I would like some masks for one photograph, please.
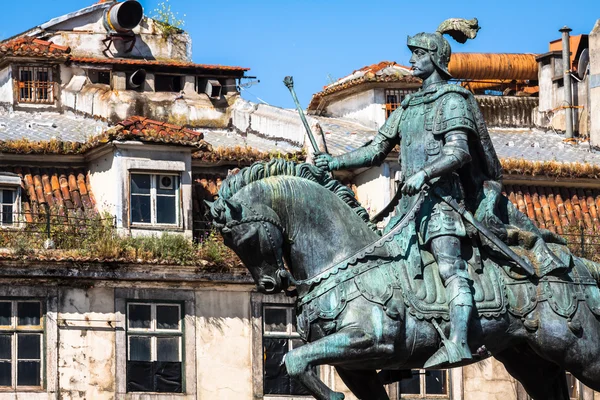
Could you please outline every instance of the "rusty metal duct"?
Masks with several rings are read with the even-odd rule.
[[[117,3],[109,8],[104,15],[104,22],[108,30],[114,32],[125,33],[129,32],[137,26],[142,21],[143,15],[143,7],[138,1],[132,0],[128,0],[120,3]]]
[[[538,80],[538,64],[535,58],[536,54],[512,54],[490,53],[452,53],[448,68],[451,75],[457,79],[488,80]]]

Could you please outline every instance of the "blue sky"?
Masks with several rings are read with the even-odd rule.
[[[558,30],[566,24],[573,29],[573,34],[589,33],[600,16],[600,0],[579,0],[570,2],[522,0],[486,1],[405,1],[351,0],[267,0],[263,1],[237,0],[220,1],[194,0],[169,0],[173,11],[178,12],[193,40],[193,61],[200,63],[236,65],[252,68],[248,75],[258,76],[260,83],[244,90],[243,97],[255,102],[262,100],[276,106],[293,107],[293,103],[282,81],[286,75],[293,75],[297,92],[302,106],[306,107],[313,93],[317,92],[332,79],[338,79],[361,67],[384,60],[392,60],[407,65],[410,55],[405,45],[407,35],[425,31],[433,32],[444,19],[452,17],[478,18],[481,28],[477,38],[463,45],[450,41],[455,52],[523,52],[542,53],[548,51],[548,42],[560,37]],[[91,5],[94,0],[66,0],[54,1],[28,0],[13,2],[3,10],[0,38],[7,38],[52,18]],[[149,16],[157,4],[158,0],[140,0]],[[566,11],[565,4],[571,7]]]

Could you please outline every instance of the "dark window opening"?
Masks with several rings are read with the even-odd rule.
[[[300,347],[304,344],[296,330],[295,325],[295,314],[294,309],[290,306],[265,306],[263,310],[263,358],[264,362],[263,369],[263,390],[265,395],[269,394],[284,395],[309,395],[304,386],[288,375],[284,362],[284,356],[293,349]]]
[[[164,75],[155,75],[155,92],[180,92],[182,89],[182,76]]]
[[[148,392],[183,393],[183,387],[182,383],[183,369],[182,357],[183,351],[183,336],[181,304],[131,303],[128,305],[127,322],[127,331],[128,353],[126,373],[127,377],[127,392]]]
[[[105,84],[110,85],[111,81],[111,71],[105,70],[88,70],[88,77],[91,83],[94,84]]]

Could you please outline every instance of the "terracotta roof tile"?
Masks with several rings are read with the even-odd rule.
[[[522,212],[529,216],[538,227],[545,228],[561,234],[565,234],[573,230],[582,228],[592,232],[600,233],[600,190],[562,187],[540,186],[531,186],[527,187],[515,185],[505,185],[504,191],[509,200]]]
[[[236,72],[242,72],[250,70],[250,68],[235,66],[231,66],[208,64],[199,64],[177,60],[152,60],[136,59],[114,58],[106,58],[84,57],[73,56],[69,58],[71,62],[86,64],[101,64],[122,65],[167,67],[175,67],[197,69],[220,70]]]
[[[69,47],[55,44],[51,42],[37,39],[30,37],[22,37],[5,42],[0,43],[0,57],[5,56],[39,57],[59,59],[66,59],[71,50]]]
[[[94,210],[95,203],[91,190],[89,179],[84,170],[71,169],[15,167],[2,167],[2,170],[16,173],[22,178],[22,211],[27,222],[33,222],[33,216],[44,210],[42,205],[57,206],[60,213],[66,210]],[[69,188],[69,181],[79,183]]]

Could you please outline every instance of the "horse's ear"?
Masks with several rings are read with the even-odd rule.
[[[229,217],[230,220],[238,221],[242,219],[243,211],[243,209],[242,204],[234,200],[229,199],[225,199],[224,201],[226,205],[227,213]]]

